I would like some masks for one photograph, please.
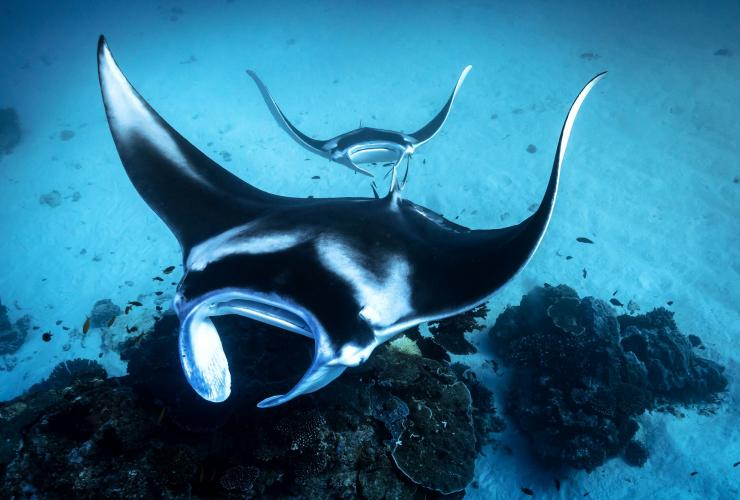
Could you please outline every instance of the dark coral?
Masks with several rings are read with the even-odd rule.
[[[494,441],[494,434],[502,432],[505,428],[505,421],[497,414],[494,402],[494,394],[479,381],[474,371],[470,369],[467,365],[460,363],[453,363],[452,368],[459,378],[467,387],[471,395],[473,403],[473,420],[476,436],[476,451],[481,454],[483,446]]]
[[[214,317],[230,362],[234,382],[231,397],[223,404],[211,404],[197,397],[182,376],[177,351],[177,319],[168,314],[156,322],[154,329],[130,340],[121,353],[130,363],[127,377],[104,380],[94,366],[79,366],[78,377],[62,378],[69,365],[59,368],[52,382],[37,386],[20,398],[0,405],[0,498],[20,497],[33,490],[39,497],[98,498],[245,498],[418,498],[463,490],[472,479],[476,453],[475,402],[482,393],[472,398],[467,383],[446,363],[380,346],[366,364],[348,372],[325,389],[272,409],[256,409],[256,401],[289,388],[311,361],[312,346],[305,337],[273,332],[271,327],[232,317]]]
[[[90,314],[90,326],[93,328],[99,328],[108,325],[112,318],[116,317],[122,313],[121,307],[113,303],[111,299],[101,299],[95,303]]]
[[[251,491],[256,481],[259,477],[259,468],[252,466],[245,466],[240,465],[227,469],[221,478],[220,483],[223,488],[230,491],[234,491],[244,493]]]
[[[469,391],[448,365],[433,360],[394,352],[392,356],[379,356],[368,362],[369,368],[374,369],[375,384],[385,389],[403,401],[408,408],[408,416],[405,420],[403,430],[397,440],[392,443],[392,456],[398,468],[414,482],[428,489],[445,494],[453,493],[464,489],[473,479],[476,451],[475,431],[472,416],[472,399]]]
[[[478,351],[471,343],[467,341],[464,334],[483,329],[483,325],[478,320],[485,319],[489,311],[487,305],[483,304],[469,311],[429,324],[429,330],[436,342],[446,349],[450,353],[458,355],[474,354]]]
[[[678,330],[670,312],[659,309],[645,315],[617,317],[609,304],[591,297],[580,299],[572,288],[562,286],[537,288],[523,297],[519,306],[507,308],[499,317],[491,332],[495,350],[505,363],[513,368],[514,384],[508,394],[507,411],[515,423],[530,439],[535,455],[548,464],[565,464],[578,469],[592,470],[609,458],[624,452],[629,444],[632,457],[635,445],[630,443],[639,428],[635,417],[656,405],[656,397],[675,402],[712,400],[715,394],[727,386],[720,366],[695,355],[688,340]]]
[[[8,155],[12,153],[15,147],[20,143],[22,135],[17,111],[13,108],[0,109],[0,159],[4,155]]]
[[[91,360],[78,358],[59,363],[52,371],[48,378],[32,386],[27,392],[32,393],[51,390],[61,390],[82,380],[106,379],[107,375],[105,369],[98,362]]]
[[[424,337],[421,333],[418,327],[416,327],[405,332],[404,334],[416,343],[424,357],[442,362],[450,362],[451,360],[450,356],[447,350],[432,338]]]
[[[686,403],[707,401],[708,396],[725,390],[728,382],[723,373],[725,368],[714,362],[697,356],[694,352],[691,337],[698,339],[695,335],[687,337],[680,332],[673,318],[673,313],[663,308],[658,308],[644,315],[636,317],[620,316],[620,323],[625,328],[622,334],[621,345],[626,352],[633,352],[646,368],[649,384],[656,397],[667,402],[681,402]]]
[[[635,440],[631,440],[626,446],[624,452],[624,461],[630,465],[637,467],[642,467],[646,462],[649,457],[649,452],[644,444]]]

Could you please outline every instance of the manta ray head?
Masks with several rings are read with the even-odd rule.
[[[419,323],[432,307],[414,288],[432,276],[414,271],[414,246],[408,247],[403,234],[397,233],[408,215],[406,209],[392,208],[399,200],[383,199],[330,200],[297,207],[287,207],[206,240],[191,249],[186,260],[186,273],[179,287],[174,307],[180,319],[180,354],[185,374],[193,387],[203,398],[221,402],[229,396],[231,378],[225,353],[212,317],[234,313],[314,340],[314,354],[312,364],[297,384],[286,394],[274,396],[259,403],[260,407],[273,406],[324,387],[347,368],[364,362],[376,347],[404,329]],[[360,232],[359,219],[368,227]]]
[[[571,107],[560,135],[547,187],[538,210],[519,224],[499,229],[470,230],[400,196],[395,177],[388,195],[382,198],[291,198],[263,192],[222,168],[180,135],[129,84],[101,36],[98,47],[98,69],[103,100],[111,132],[123,165],[136,190],[172,231],[182,247],[185,271],[173,304],[180,321],[179,350],[184,373],[194,390],[208,401],[219,402],[229,397],[232,382],[228,359],[213,317],[237,314],[314,340],[314,355],[309,369],[291,390],[259,402],[260,407],[274,406],[326,386],[346,369],[364,362],[377,346],[412,326],[464,312],[484,301],[524,267],[542,239],[553,211],[561,166],[575,117],[587,94],[603,74],[598,75],[585,86]],[[387,140],[384,150],[392,150],[401,141]]]

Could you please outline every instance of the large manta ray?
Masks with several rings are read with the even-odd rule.
[[[103,100],[112,135],[126,171],[140,195],[171,229],[182,247],[185,271],[174,300],[174,308],[180,320],[179,347],[183,371],[194,390],[207,401],[222,402],[231,394],[231,375],[212,316],[237,314],[312,338],[316,346],[311,367],[289,392],[264,399],[257,406],[273,407],[326,386],[346,369],[364,362],[377,346],[412,326],[461,313],[480,304],[525,266],[542,239],[553,210],[563,158],[577,111],[603,73],[593,78],[579,94],[565,119],[546,191],[538,209],[519,225],[494,230],[471,230],[401,197],[395,181],[384,198],[297,198],[278,196],[259,190],[225,170],[176,132],[129,84],[101,36],[98,47],[98,68]]]

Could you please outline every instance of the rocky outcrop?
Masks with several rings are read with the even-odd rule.
[[[232,396],[222,404],[211,404],[197,397],[182,375],[177,352],[177,319],[167,315],[156,323],[154,330],[131,339],[120,352],[129,363],[129,376],[104,380],[97,365],[79,361],[58,368],[52,378],[16,400],[0,404],[0,441],[9,444],[0,456],[0,497],[20,496],[32,490],[41,499],[48,492],[71,498],[143,498],[163,495],[169,498],[294,498],[381,498],[457,497],[472,480],[481,430],[496,418],[489,393],[477,383],[464,366],[423,357],[419,349],[379,348],[365,365],[349,371],[325,389],[272,409],[256,409],[255,402],[291,387],[311,360],[313,347],[307,338],[275,331],[270,327],[234,317],[215,317],[233,375]]]
[[[15,353],[23,344],[31,327],[31,317],[27,315],[23,316],[14,323],[10,322],[7,309],[0,301],[0,355],[6,355]]]
[[[573,289],[563,285],[556,287],[536,288],[522,298],[520,305],[508,308],[500,315],[490,333],[496,352],[513,371],[513,381],[507,399],[507,412],[515,424],[528,436],[535,455],[548,464],[564,464],[579,469],[592,470],[610,457],[625,454],[629,463],[642,466],[648,456],[648,449],[633,439],[639,427],[635,417],[662,402],[678,403],[711,401],[728,385],[721,366],[698,356],[687,337],[680,333],[670,313],[662,308],[641,316],[617,316],[606,302],[589,297],[580,299]]]
[[[20,143],[22,136],[18,114],[14,108],[5,108],[0,110],[0,159],[5,155],[11,154],[16,146]]]

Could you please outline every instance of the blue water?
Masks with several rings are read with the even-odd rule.
[[[137,89],[181,134],[234,173],[266,191],[293,196],[371,196],[368,180],[303,150],[277,126],[245,69],[257,70],[296,125],[314,137],[327,138],[363,125],[411,132],[425,123],[440,109],[464,65],[474,65],[443,130],[414,157],[406,197],[472,228],[504,227],[526,218],[544,190],[561,124],[570,103],[585,82],[603,69],[610,72],[587,99],[574,127],[553,219],[540,248],[524,272],[491,300],[491,323],[506,304],[515,303],[531,286],[544,282],[570,284],[581,294],[607,298],[618,288],[625,304],[631,299],[645,310],[671,302],[681,329],[700,334],[708,348],[707,356],[727,366],[730,386],[722,411],[710,418],[694,415],[679,420],[655,414],[641,422],[655,453],[644,469],[629,469],[616,460],[577,481],[579,489],[562,493],[564,498],[590,490],[591,497],[730,498],[737,496],[740,470],[726,465],[740,459],[739,409],[740,195],[740,3],[610,1],[304,2],[21,2],[4,0],[0,6],[0,108],[16,108],[23,135],[13,152],[0,157],[0,298],[13,321],[28,313],[36,327],[16,354],[0,357],[0,399],[10,399],[44,377],[60,361],[81,356],[100,360],[112,375],[126,373],[114,347],[128,336],[122,324],[106,333],[81,334],[83,323],[96,300],[107,298],[118,304],[137,299],[145,304],[132,315],[128,325],[151,326],[157,305],[167,308],[183,268],[178,267],[165,284],[151,280],[167,266],[181,264],[178,245],[167,228],[137,195],[120,164],[105,118],[98,86],[95,54],[97,35],[105,34],[120,66]],[[478,488],[467,491],[474,498],[518,498],[520,483],[542,480],[522,456],[491,450],[478,461]],[[484,355],[468,359],[495,390],[498,382],[483,367]],[[701,465],[702,475],[689,483],[687,471]],[[526,448],[512,432],[509,444],[516,450]],[[590,237],[596,245],[577,244],[578,236]],[[40,338],[46,330],[54,334],[50,343]]]

